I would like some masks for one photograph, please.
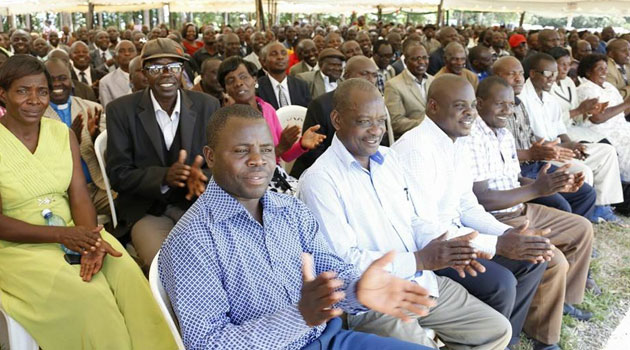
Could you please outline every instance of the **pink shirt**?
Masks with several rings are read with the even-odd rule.
[[[283,129],[280,123],[275,110],[271,105],[260,98],[256,96],[256,100],[259,106],[261,106],[263,116],[267,122],[273,138],[274,146],[279,144],[281,134]],[[280,158],[286,162],[290,162],[296,159],[301,155],[307,152],[307,149],[302,148],[301,143],[301,137],[291,148],[281,155],[276,155],[276,161],[279,162]]]

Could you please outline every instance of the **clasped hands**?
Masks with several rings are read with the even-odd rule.
[[[415,252],[417,267],[417,271],[426,270],[437,270],[450,267],[456,270],[461,277],[465,278],[466,274],[476,277],[478,273],[485,273],[485,267],[475,259],[481,258],[486,259],[492,259],[491,255],[473,248],[471,241],[478,236],[478,231],[473,231],[467,234],[447,240],[447,232],[429,242],[423,249]]]
[[[379,259],[375,260],[365,271],[356,285],[356,293],[359,303],[375,311],[390,315],[408,322],[413,320],[411,313],[419,317],[428,314],[429,308],[435,305],[433,299],[428,295],[428,291],[417,284],[394,276],[385,270],[386,266],[392,262],[395,256],[395,252],[389,252]],[[342,314],[342,310],[334,306],[345,298],[345,293],[339,290],[343,285],[343,281],[337,278],[336,273],[331,271],[322,272],[315,278],[314,273],[313,260],[310,254],[302,253],[302,270],[303,282],[300,301],[297,306],[306,324],[312,328]]]
[[[114,257],[119,257],[123,254],[117,251],[107,242],[102,239],[100,233],[103,228],[101,224],[91,229],[82,226],[64,227],[57,241],[69,249],[73,251],[81,253],[81,258],[80,277],[86,282],[91,281],[92,277],[99,272],[102,267],[104,258],[108,254]]]
[[[195,197],[199,197],[205,190],[208,179],[201,169],[204,161],[203,157],[200,155],[196,156],[192,165],[184,164],[187,157],[187,151],[183,149],[180,151],[178,161],[171,165],[168,170],[166,175],[165,182],[170,188],[181,188],[186,187],[188,188],[188,192],[185,197],[187,200],[191,200]]]

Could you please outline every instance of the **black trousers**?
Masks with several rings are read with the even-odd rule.
[[[468,292],[504,315],[510,322],[512,326],[512,338],[509,344],[514,344],[518,342],[530,305],[548,263],[535,264],[525,261],[517,261],[496,255],[492,260],[477,259],[486,268],[486,272],[474,277],[468,275],[464,278],[460,277],[455,269],[449,268],[435,271],[437,275],[448,277],[464,286]]]
[[[567,212],[576,214],[584,217],[590,220],[595,206],[596,198],[596,193],[591,185],[584,183],[578,191],[573,193],[557,193],[550,196],[536,198],[530,202],[543,205]],[[521,165],[521,175],[528,178],[536,179],[540,168],[546,163],[542,162],[535,162]],[[552,165],[548,172],[553,172],[558,168]]]

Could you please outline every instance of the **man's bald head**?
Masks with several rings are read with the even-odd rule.
[[[576,48],[573,52],[573,56],[576,60],[580,60],[584,57],[592,53],[592,49],[591,45],[588,41],[584,40],[578,40],[576,44]]]
[[[561,44],[560,36],[556,30],[550,29],[545,29],[538,33],[538,41],[541,51],[546,52],[555,47],[559,47]]]
[[[54,67],[64,71],[69,77],[70,75],[70,68],[66,61],[62,59],[58,58],[49,58],[45,63],[46,68],[50,71],[50,67]]]
[[[359,79],[355,78],[346,80],[339,84],[333,95],[333,109],[340,113],[342,115],[349,111],[357,110],[362,105],[356,99],[352,98],[353,94],[358,93],[366,94],[376,99],[382,99],[379,91],[374,84],[364,79]]]
[[[453,42],[457,42],[458,38],[459,39],[457,31],[455,28],[449,26],[443,28],[438,31],[437,38],[440,42],[442,46],[442,47],[446,47],[449,43]]]
[[[57,58],[62,60],[66,62],[66,64],[69,64],[70,60],[70,58],[68,54],[65,50],[61,49],[52,49],[54,50],[50,51],[48,55],[49,59],[53,58]]]
[[[607,46],[607,53],[608,57],[612,58],[617,64],[621,65],[625,65],[630,64],[630,42],[622,39],[612,39]]]
[[[427,96],[427,102],[426,115],[445,133],[454,141],[456,138],[469,135],[474,121],[477,115],[476,108],[476,99],[474,90],[472,86],[465,78],[451,74],[442,74],[433,80],[430,86]]]
[[[525,79],[524,76],[524,70],[522,65],[520,61],[514,57],[509,56],[499,58],[493,65],[492,70],[493,74],[498,76],[502,78],[507,81],[514,91],[516,95],[520,94],[523,88]]]
[[[445,66],[449,72],[455,74],[460,75],[464,69],[466,64],[466,53],[463,46],[457,42],[451,42],[445,47],[444,52]]]
[[[366,57],[362,55],[358,55],[352,57],[347,61],[344,73],[344,79],[361,78],[366,80],[373,84],[375,84],[378,78],[378,68],[373,60]]]

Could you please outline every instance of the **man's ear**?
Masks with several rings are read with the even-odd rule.
[[[433,112],[434,115],[437,110],[437,102],[435,99],[431,98],[429,98],[427,102],[427,106],[426,111],[429,111]],[[427,114],[426,112],[424,113]]]
[[[335,109],[334,108],[330,115],[330,118],[334,128],[337,132],[340,128],[341,120],[341,116],[339,112]]]
[[[212,169],[214,164],[214,150],[208,146],[207,145],[203,147],[203,152],[206,163],[209,169]]]

